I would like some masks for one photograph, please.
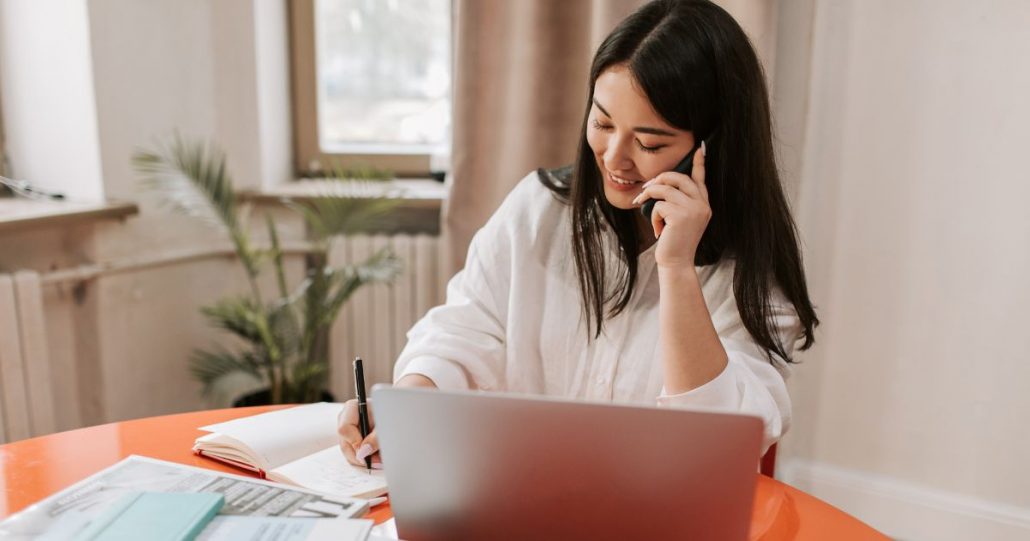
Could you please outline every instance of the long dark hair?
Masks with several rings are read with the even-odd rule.
[[[819,323],[808,295],[796,228],[778,176],[773,146],[768,94],[761,65],[746,34],[727,12],[707,0],[652,0],[621,22],[601,44],[591,65],[589,92],[577,157],[566,183],[544,175],[544,183],[572,208],[572,237],[576,267],[586,317],[594,337],[600,336],[605,320],[618,314],[628,305],[637,277],[637,258],[642,243],[635,211],[613,208],[604,195],[601,174],[586,137],[595,80],[607,69],[620,64],[627,66],[657,112],[671,125],[693,132],[697,141],[713,135],[706,158],[706,179],[712,216],[697,248],[695,265],[711,265],[730,255],[736,259],[733,286],[742,323],[775,364],[774,353],[787,362],[793,362],[775,330],[771,305],[772,288],[777,284],[796,311],[804,331],[803,351],[814,343],[813,330]],[[618,241],[623,266],[617,276],[606,276],[603,230],[610,225]]]

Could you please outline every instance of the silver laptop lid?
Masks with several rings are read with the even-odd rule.
[[[747,538],[762,436],[762,420],[749,416],[561,401],[499,394],[442,392],[377,386],[373,391],[374,413],[393,510],[401,539],[410,541],[461,540],[589,539],[594,540],[663,539],[742,540]]]

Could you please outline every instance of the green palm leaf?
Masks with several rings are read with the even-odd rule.
[[[279,361],[282,356],[282,348],[280,344],[279,337],[273,330],[274,325],[264,308],[251,299],[244,297],[232,297],[219,300],[215,304],[207,306],[201,308],[201,312],[215,325],[231,332],[244,340],[262,348],[267,355],[269,362],[274,363]]]
[[[326,308],[323,314],[323,320],[319,324],[326,325],[331,324],[342,307],[355,291],[364,285],[374,283],[390,283],[399,275],[402,269],[402,262],[390,249],[384,249],[379,251],[363,263],[336,270],[334,274],[338,276],[339,284],[333,293],[325,301]]]
[[[232,297],[221,299],[212,305],[202,307],[201,311],[213,325],[227,330],[246,341],[260,343],[262,333],[261,329],[263,316],[260,312],[260,307],[256,306],[251,299],[244,297]]]
[[[161,195],[168,207],[226,231],[245,269],[251,291],[249,296],[226,297],[200,309],[211,323],[240,339],[244,343],[234,351],[223,349],[195,351],[190,359],[190,372],[203,384],[205,396],[238,396],[237,391],[267,385],[273,402],[315,400],[324,387],[328,366],[328,329],[344,304],[363,284],[391,282],[400,271],[401,263],[389,250],[380,251],[361,264],[337,268],[328,265],[328,252],[332,238],[382,230],[400,202],[401,192],[379,182],[393,177],[390,173],[367,168],[347,171],[336,165],[329,176],[347,183],[328,183],[322,195],[299,202],[286,201],[305,221],[312,244],[306,255],[308,277],[299,287],[289,292],[282,248],[274,220],[266,214],[265,220],[270,246],[266,248],[252,246],[248,232],[249,206],[239,202],[226,166],[226,155],[214,145],[187,141],[177,135],[167,143],[152,150],[139,150],[133,154],[133,163],[145,184]],[[263,300],[257,279],[263,267],[273,265],[278,295],[271,303]]]
[[[402,202],[399,198],[381,196],[381,191],[374,192],[369,191],[367,196],[355,195],[324,195],[306,200],[302,203],[286,201],[287,205],[302,214],[309,228],[316,240],[325,240],[335,236],[365,233],[383,229],[388,223],[389,214]]]
[[[185,141],[177,133],[170,143],[161,145],[154,151],[140,149],[135,152],[132,159],[134,167],[144,175],[144,183],[161,194],[165,202],[178,211],[190,216],[199,218],[213,225],[221,225],[231,232],[238,229],[237,202],[231,180],[226,172],[225,157],[223,152],[212,145]]]
[[[223,228],[228,234],[250,277],[256,276],[259,263],[246,234],[247,208],[240,209],[231,178],[226,170],[226,160],[224,152],[214,145],[197,142],[187,142],[177,133],[168,144],[159,145],[156,150],[139,149],[133,154],[132,162],[137,171],[143,175],[142,182],[163,196],[162,200],[173,209],[188,216],[195,217],[210,225]]]
[[[263,380],[264,377],[254,359],[240,356],[223,349],[214,351],[202,350],[196,350],[192,355],[189,362],[192,375],[203,384],[203,395],[208,396],[220,381],[231,376],[245,375],[257,380]]]

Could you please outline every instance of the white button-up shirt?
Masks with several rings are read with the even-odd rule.
[[[446,304],[431,309],[412,329],[394,370],[395,381],[408,374],[425,375],[443,390],[496,390],[584,400],[749,413],[763,418],[765,425],[764,448],[776,442],[789,426],[791,405],[784,381],[790,372],[784,362],[773,366],[741,322],[732,288],[733,259],[725,258],[716,264],[696,268],[713,324],[728,355],[728,366],[716,379],[682,394],[668,395],[663,388],[663,363],[659,333],[659,283],[653,246],[639,255],[637,284],[628,304],[622,313],[606,321],[601,337],[588,341],[570,237],[571,208],[557,200],[533,172],[521,181],[471,243],[465,267],[448,282]],[[803,330],[792,306],[776,288],[772,311],[783,345],[791,351]],[[613,233],[606,232],[609,266],[621,265]]]

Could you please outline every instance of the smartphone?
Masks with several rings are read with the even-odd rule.
[[[692,169],[693,160],[696,152],[699,150],[700,146],[695,146],[681,161],[672,171],[690,176]],[[655,205],[658,200],[654,199],[647,199],[640,208],[640,210],[644,217],[650,221],[652,212]]]

